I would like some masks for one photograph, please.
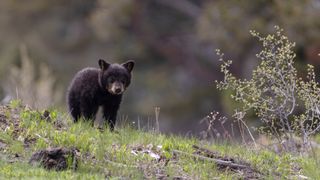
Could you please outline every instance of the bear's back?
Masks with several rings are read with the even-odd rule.
[[[100,70],[96,68],[87,68],[80,70],[75,76],[72,81],[69,88],[69,91],[83,92],[88,91],[93,91],[98,90],[99,86],[98,77],[99,79],[99,72]]]

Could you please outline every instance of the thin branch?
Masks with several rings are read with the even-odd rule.
[[[176,150],[171,151],[176,154],[180,154],[188,156],[194,157],[198,159],[209,161],[213,162],[219,165],[222,165],[227,166],[231,168],[242,169],[251,169],[251,170],[253,169],[249,166],[244,165],[240,164],[237,164],[230,161],[226,161],[218,159],[213,158],[209,158],[207,157],[194,154],[187,153],[182,151]]]
[[[243,116],[242,118],[241,115],[239,115],[235,118],[242,123],[246,128],[250,136],[250,137],[252,140],[254,144],[255,148],[257,148],[257,145],[255,140],[249,128],[243,120]],[[238,113],[240,112],[236,112],[236,114]]]

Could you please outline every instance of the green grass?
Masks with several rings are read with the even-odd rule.
[[[4,148],[0,150],[0,179],[79,179],[102,179],[106,178],[115,179],[123,179],[121,178],[134,179],[155,178],[162,174],[169,179],[176,177],[195,179],[211,179],[215,177],[222,179],[243,178],[241,174],[228,170],[219,170],[214,162],[198,159],[190,155],[177,155],[173,154],[173,150],[178,150],[190,154],[196,152],[191,145],[199,145],[208,149],[218,152],[223,156],[231,157],[237,161],[246,161],[255,169],[264,174],[264,178],[268,179],[281,178],[289,178],[299,173],[314,179],[320,175],[317,169],[317,164],[315,159],[310,156],[303,156],[287,154],[277,154],[266,149],[260,150],[255,150],[250,147],[237,144],[212,144],[193,138],[188,138],[151,132],[139,131],[128,126],[117,128],[117,132],[110,132],[107,128],[102,132],[89,123],[83,120],[75,124],[64,114],[53,110],[50,113],[51,121],[44,120],[41,116],[42,112],[33,110],[23,107],[19,101],[13,101],[6,112],[9,123],[8,128],[4,131],[0,131],[0,142],[7,144]],[[40,167],[34,167],[27,163],[33,152],[50,147],[65,147],[69,148],[74,147],[80,151],[79,164],[78,169],[74,171],[70,169],[63,171],[46,170]],[[159,162],[146,153],[141,153],[141,150],[149,150],[163,157]],[[19,112],[19,126],[12,125],[15,120],[11,117],[13,112]],[[25,147],[25,140],[35,139],[29,145],[29,147]]]
[[[28,178],[37,179],[89,179],[104,179],[104,175],[101,173],[97,173],[82,171],[73,172],[72,170],[60,171],[48,171],[42,168],[38,167],[32,167],[27,163],[22,162],[18,163],[7,163],[4,161],[0,160],[0,173],[1,179],[30,179]]]

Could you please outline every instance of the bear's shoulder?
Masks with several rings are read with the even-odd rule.
[[[72,81],[70,87],[70,89],[72,89],[76,91],[82,91],[84,87],[84,89],[90,89],[91,87],[93,88],[98,85],[99,69],[95,68],[87,67],[89,68],[85,68],[77,72]]]
[[[100,70],[98,68],[88,67],[86,68],[85,68],[79,71],[76,75],[76,76],[79,75],[85,75],[90,74],[94,75],[99,73]]]
[[[99,72],[100,70],[96,68],[87,67],[89,68],[85,68],[81,70],[75,75],[74,79],[78,79],[82,81],[83,80],[89,80],[93,78],[98,78]]]

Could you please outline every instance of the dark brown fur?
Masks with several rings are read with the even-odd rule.
[[[124,90],[130,85],[131,79],[131,72],[134,65],[134,61],[129,61],[123,64],[109,64],[103,60],[99,60],[100,69],[96,68],[86,68],[78,72],[73,79],[68,90],[67,97],[67,102],[69,110],[75,122],[82,116],[87,120],[91,119],[94,120],[99,106],[102,106],[103,110],[103,116],[112,131],[116,122],[117,112],[119,108]]]

